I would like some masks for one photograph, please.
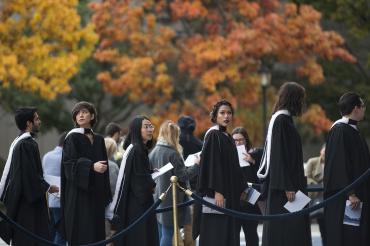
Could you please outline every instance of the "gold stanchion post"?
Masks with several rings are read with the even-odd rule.
[[[172,176],[170,179],[170,180],[172,184],[172,188],[173,204],[173,223],[174,229],[173,227],[174,233],[174,246],[178,246],[178,227],[177,210],[177,192],[176,194],[177,187],[177,183],[178,179],[176,176]]]

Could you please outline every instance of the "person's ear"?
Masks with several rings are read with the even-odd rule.
[[[94,120],[95,116],[96,115],[92,114],[91,119],[92,120]]]
[[[27,128],[32,127],[33,123],[32,121],[28,121],[27,120],[26,125]]]

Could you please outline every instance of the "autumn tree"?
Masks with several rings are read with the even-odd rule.
[[[0,87],[7,89],[17,89],[23,91],[35,93],[44,99],[49,100],[55,99],[60,94],[64,94],[70,92],[71,88],[69,84],[69,79],[76,74],[80,66],[85,59],[91,55],[98,37],[93,30],[93,25],[91,24],[81,28],[80,21],[80,17],[76,10],[78,0],[43,1],[45,0],[3,0],[0,4]]]
[[[352,63],[356,60],[344,47],[344,40],[335,32],[322,30],[320,24],[321,14],[309,5],[299,5],[272,0],[250,1],[240,0],[218,1],[195,0],[153,1],[149,0],[135,1],[107,0],[101,3],[95,3],[91,5],[94,12],[93,19],[100,42],[94,58],[110,68],[98,74],[98,80],[102,82],[105,90],[113,95],[127,94],[131,101],[145,103],[154,108],[154,121],[159,121],[164,118],[176,119],[181,113],[191,114],[198,119],[200,130],[204,130],[208,125],[208,113],[210,105],[220,98],[228,98],[236,107],[236,124],[242,123],[254,132],[259,132],[260,122],[256,121],[256,108],[260,104],[259,91],[259,71],[262,65],[267,66],[273,73],[277,66],[291,67],[297,75],[307,79],[310,84],[320,84],[325,81],[324,72],[319,61],[339,59]],[[328,123],[325,119],[325,114],[318,105],[314,105],[310,112],[319,112],[324,124],[316,124],[317,131],[327,128]],[[315,122],[313,114],[309,112],[305,120]],[[260,134],[252,136],[256,140],[261,140]]]

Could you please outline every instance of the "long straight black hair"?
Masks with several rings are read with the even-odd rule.
[[[127,147],[131,144],[136,144],[149,149],[151,148],[153,144],[153,140],[148,141],[145,145],[141,134],[142,124],[143,120],[145,120],[145,119],[150,121],[148,117],[141,115],[139,115],[134,117],[134,118],[130,123],[127,136],[125,140],[123,145],[123,149],[127,149]]]

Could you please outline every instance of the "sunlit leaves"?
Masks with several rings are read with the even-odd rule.
[[[16,87],[22,90],[34,92],[46,100],[54,99],[57,95],[69,92],[71,89],[68,82],[71,77],[76,74],[81,64],[91,53],[97,40],[97,37],[93,30],[93,26],[89,25],[83,28],[80,25],[80,18],[76,11],[77,1],[73,0],[48,1],[40,0],[5,0],[1,2],[0,15],[0,86],[7,87],[11,85]]]

